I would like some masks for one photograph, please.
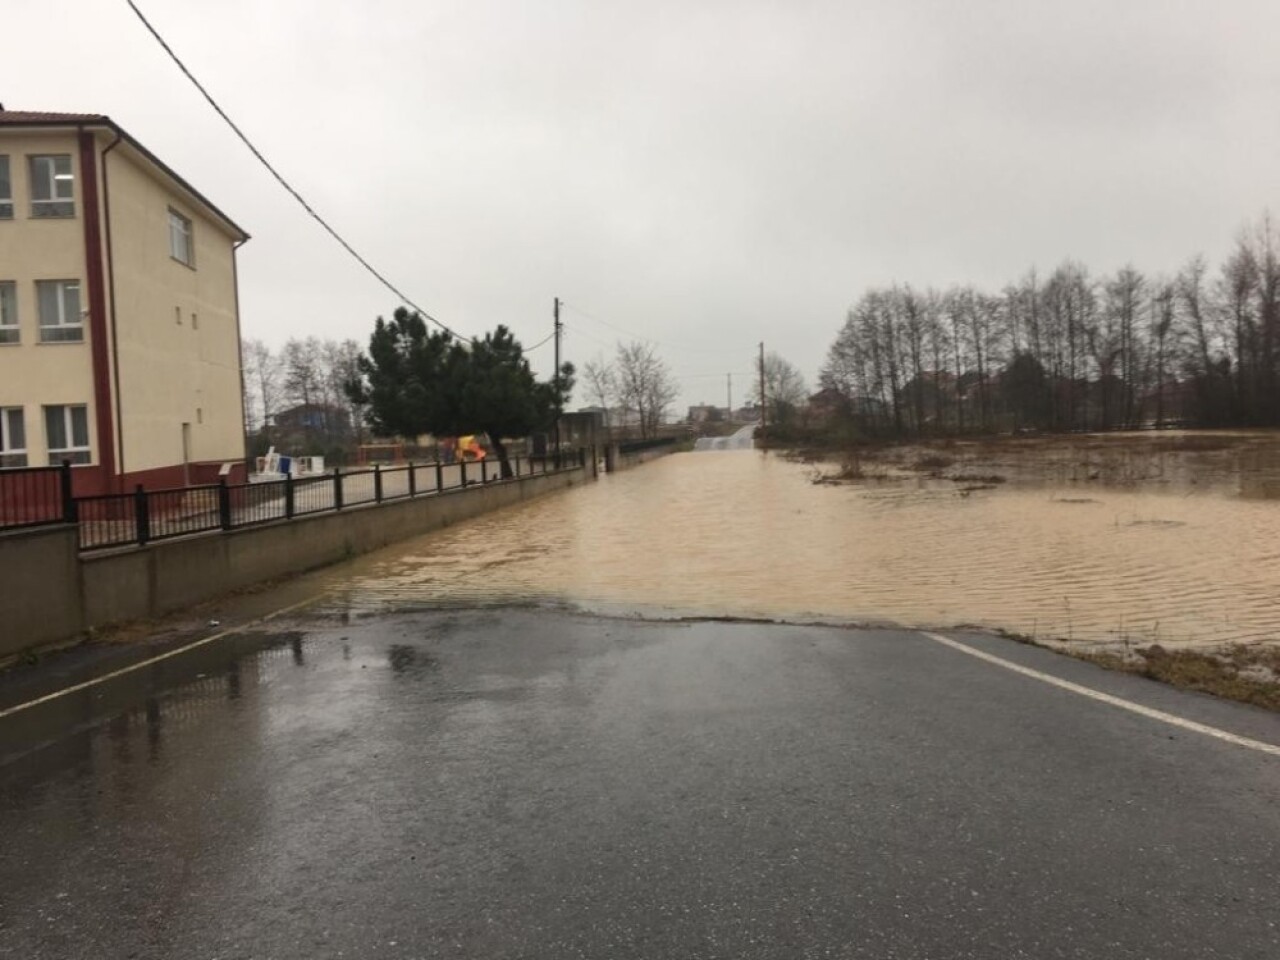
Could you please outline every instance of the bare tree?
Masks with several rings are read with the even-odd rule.
[[[1101,405],[1101,427],[1109,428],[1119,424],[1132,424],[1135,413],[1134,406],[1139,352],[1136,339],[1136,320],[1142,307],[1146,281],[1135,268],[1126,265],[1113,276],[1102,281],[1102,305],[1086,333],[1089,349],[1096,367]]]
[[[625,409],[634,411],[638,414],[641,436],[645,438],[655,436],[658,426],[665,417],[667,410],[678,394],[675,382],[665,362],[657,354],[653,346],[633,340],[630,344],[619,343],[614,364],[617,393]]]
[[[268,436],[272,419],[279,410],[283,395],[283,368],[281,359],[260,339],[247,339],[242,342],[242,361],[245,396],[246,434],[252,434],[260,430]]]
[[[323,389],[326,403],[346,413],[346,426],[357,444],[363,442],[363,434],[365,410],[363,405],[352,400],[346,388],[347,384],[359,378],[360,345],[354,340],[349,339],[342,341],[323,341],[321,350]],[[341,442],[349,438],[340,435],[342,431],[334,430],[335,424],[331,426],[330,442]]]
[[[1079,262],[1065,261],[1042,281],[1033,269],[995,298],[969,286],[920,295],[909,286],[866,290],[848,311],[821,370],[821,386],[839,391],[860,428],[897,433],[933,430],[1004,429],[1027,426],[1063,430],[1132,424],[1154,413],[1158,421],[1189,420],[1206,425],[1280,426],[1280,233],[1269,214],[1243,230],[1213,282],[1203,259],[1196,257],[1172,280],[1149,279],[1130,265],[1096,280]]]
[[[764,378],[767,421],[773,424],[783,424],[792,419],[808,398],[807,388],[803,377],[795,366],[774,351],[764,357]]]
[[[1150,336],[1152,343],[1151,353],[1154,365],[1154,380],[1156,392],[1156,426],[1163,426],[1165,415],[1167,352],[1166,347],[1175,317],[1176,289],[1173,283],[1164,283],[1157,288],[1151,300],[1151,327]]]
[[[323,371],[323,346],[318,338],[310,337],[304,340],[295,338],[287,341],[283,349],[282,356],[284,368],[284,386],[288,400],[294,404],[307,405],[317,404],[323,401],[324,380]]]
[[[613,365],[602,357],[598,356],[584,363],[583,378],[588,398],[596,405],[604,409],[604,425],[607,435],[611,429],[610,416],[610,408],[619,402],[617,373]]]

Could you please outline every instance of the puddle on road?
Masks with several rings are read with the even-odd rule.
[[[266,685],[292,667],[302,667],[306,660],[305,634],[295,631],[266,632],[251,630],[226,636],[220,643],[184,650],[181,656],[150,662],[136,669],[127,669],[108,681],[38,702],[6,718],[0,726],[0,766],[19,756],[47,749],[41,762],[55,768],[91,740],[90,733],[107,720],[113,734],[145,728],[150,758],[158,756],[161,728],[172,730],[222,704],[238,701],[250,690]]]
[[[327,609],[359,615],[406,607],[524,602],[561,603],[614,612],[661,608],[702,615],[890,621],[916,626],[981,625],[1053,640],[1213,643],[1280,638],[1280,503],[1265,494],[1280,489],[1280,440],[1269,436],[1161,435],[1089,438],[1017,449],[956,446],[934,478],[891,464],[877,477],[838,486],[814,484],[815,467],[749,451],[676,454],[561,495],[552,496],[383,551],[327,577],[334,595]],[[994,471],[1009,482],[974,485],[965,479]]]

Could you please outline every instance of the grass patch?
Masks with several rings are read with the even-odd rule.
[[[955,462],[953,458],[937,454],[928,454],[917,459],[911,468],[919,472],[934,472],[942,470],[952,466]]]

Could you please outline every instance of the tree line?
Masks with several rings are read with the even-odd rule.
[[[291,339],[277,352],[255,338],[242,342],[246,432],[252,454],[261,455],[271,445],[294,455],[322,454],[334,462],[345,462],[365,436],[396,438],[411,442],[422,436],[487,435],[505,477],[511,473],[505,440],[551,429],[573,390],[575,370],[566,362],[549,382],[536,380],[519,342],[504,325],[474,340],[461,340],[442,330],[429,330],[423,316],[400,307],[389,320],[377,317],[366,351],[354,340]]]
[[[850,309],[821,370],[821,385],[842,413],[872,432],[900,435],[990,431],[1003,429],[1098,430],[1178,423],[1200,426],[1280,426],[1280,241],[1274,220],[1266,214],[1240,233],[1226,260],[1214,270],[1198,255],[1172,276],[1146,275],[1130,265],[1096,277],[1081,264],[1068,260],[1043,277],[1034,269],[996,293],[965,285],[941,291],[904,285],[868,290]]]
[[[280,350],[273,350],[259,338],[242,341],[242,371],[244,383],[245,432],[253,452],[261,455],[271,444],[296,455],[322,454],[338,460],[363,438],[365,415],[364,406],[351,400],[344,385],[358,373],[359,344],[354,340],[321,339],[314,337],[289,339]]]

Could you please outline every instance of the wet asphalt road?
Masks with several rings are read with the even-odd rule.
[[[719,623],[645,623],[532,610],[412,613],[360,622],[300,621],[294,629],[216,644],[0,722],[0,957],[31,958],[591,957],[596,958],[1274,958],[1280,955],[1280,759],[1135,715],[973,659],[912,632]],[[1275,744],[1280,742],[1276,716],[1171,690],[988,637],[968,637],[975,646],[1139,702]]]

